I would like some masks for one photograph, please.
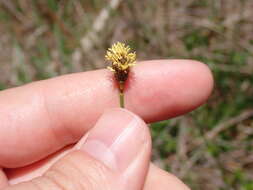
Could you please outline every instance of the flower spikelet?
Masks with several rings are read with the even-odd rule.
[[[136,53],[131,51],[130,47],[126,45],[123,43],[118,42],[114,44],[113,44],[111,48],[108,49],[106,54],[105,56],[106,60],[111,61],[111,66],[108,67],[109,70],[115,73],[115,75],[116,79],[120,82],[124,82],[127,80],[130,68],[131,67],[135,65],[136,57]]]

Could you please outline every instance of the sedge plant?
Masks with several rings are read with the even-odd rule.
[[[106,60],[110,61],[111,65],[107,67],[108,69],[114,73],[114,76],[118,84],[119,90],[120,107],[125,108],[124,97],[125,84],[128,78],[130,70],[131,67],[135,65],[136,61],[136,54],[135,52],[131,52],[131,48],[123,43],[118,42],[114,44],[113,44],[111,48],[108,49],[106,54],[105,56]]]

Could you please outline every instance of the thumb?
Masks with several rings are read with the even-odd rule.
[[[70,190],[103,190],[141,190],[143,186],[148,169],[150,156],[151,144],[150,135],[146,125],[141,119],[129,111],[122,109],[113,109],[103,114],[94,127],[89,131],[88,135],[81,140],[76,147],[76,150],[69,153],[53,165],[43,176],[28,182],[9,187],[13,190],[19,190],[23,189],[30,190],[49,190],[53,189]]]

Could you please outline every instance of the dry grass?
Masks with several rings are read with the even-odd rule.
[[[253,89],[252,85],[253,61],[253,42],[252,38],[253,30],[253,0],[147,0],[139,1],[129,0],[121,1],[115,0],[111,1],[93,0],[30,0],[18,1],[0,0],[0,60],[1,64],[0,77],[0,88],[2,89],[71,72],[76,72],[104,67],[103,57],[106,49],[113,41],[124,41],[134,47],[138,53],[139,59],[168,58],[187,58],[196,59],[204,62],[212,68],[216,82],[216,88],[208,104],[185,116],[151,125],[154,142],[154,151],[153,158],[156,163],[172,172],[180,177],[195,190],[203,189],[208,190],[253,190],[253,124],[252,111],[247,111],[253,107]]]

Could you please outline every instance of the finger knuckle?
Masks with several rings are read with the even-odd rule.
[[[62,162],[60,161],[49,170],[45,175],[54,185],[58,187],[59,190],[68,190],[73,189],[77,190],[98,189],[102,189],[106,190],[109,189],[107,170],[103,165],[98,162],[94,161],[93,159],[85,158],[81,155],[77,153],[75,153],[70,156],[66,156]]]

